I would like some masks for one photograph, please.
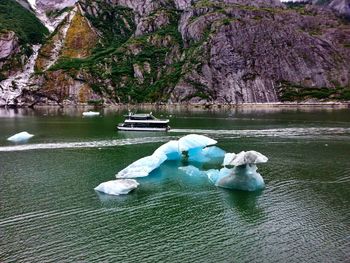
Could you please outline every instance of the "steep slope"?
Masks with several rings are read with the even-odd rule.
[[[330,11],[316,6],[305,5],[286,8],[279,0],[262,1],[258,0],[252,1],[234,0],[216,1],[164,0],[160,1],[144,0],[102,0],[98,1],[82,0],[73,7],[69,9],[66,16],[40,49],[35,66],[36,73],[30,80],[31,84],[17,100],[17,105],[56,104],[154,102],[175,103],[229,103],[272,102],[290,100],[302,100],[315,98],[321,100],[350,100],[350,69],[348,63],[350,56],[350,25]]]
[[[350,18],[350,0],[282,0],[282,2],[287,3],[297,3],[312,4],[320,6],[324,6],[328,7],[336,12],[336,13],[344,16]]]
[[[0,88],[0,106],[8,104],[16,104],[15,98],[20,95],[23,87],[27,85],[36,56],[38,45],[44,42],[46,34],[48,35],[48,31],[33,14],[14,1],[10,0],[4,0],[0,2]]]

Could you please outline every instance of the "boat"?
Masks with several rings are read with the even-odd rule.
[[[123,131],[162,131],[167,132],[170,128],[169,123],[169,119],[159,119],[153,116],[151,111],[149,114],[135,114],[131,112],[130,111],[128,115],[124,115],[125,119],[123,123],[118,124],[117,129]]]

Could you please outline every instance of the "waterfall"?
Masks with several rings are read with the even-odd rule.
[[[34,71],[34,67],[36,59],[38,55],[38,52],[41,46],[42,45],[33,45],[32,50],[33,48],[33,53],[30,57],[27,64],[25,66],[22,71],[19,72],[12,76],[7,79],[0,82],[0,106],[12,105],[16,105],[16,100],[22,93],[23,88],[27,87],[31,75]]]

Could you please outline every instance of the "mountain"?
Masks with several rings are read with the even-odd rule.
[[[65,0],[48,1],[44,0],[21,2],[21,10],[29,17],[37,17],[36,22],[46,26],[45,31],[39,30],[41,38],[28,42],[17,29],[5,27],[0,35],[0,70],[2,78],[0,93],[0,105],[31,106],[38,104],[71,105],[82,103],[97,104],[153,102],[170,103],[241,103],[291,101],[314,99],[321,100],[350,100],[350,23],[330,8],[336,0],[314,4],[286,4],[276,0],[223,0],[219,1],[167,0],[156,1],[152,0],[83,0],[79,1]],[[12,62],[24,45],[35,51],[19,63]],[[22,71],[13,70],[22,66]],[[15,5],[13,0],[5,0]]]

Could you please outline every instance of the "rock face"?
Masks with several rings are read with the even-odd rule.
[[[15,33],[11,31],[9,32],[5,32],[2,34],[0,34],[0,60],[3,60],[19,52],[19,46],[18,39],[15,34]]]
[[[344,15],[350,18],[350,0],[334,0],[329,3],[329,7],[336,11],[340,14]]]
[[[312,4],[320,6],[326,6],[330,8],[339,14],[350,18],[350,0],[282,0],[282,2],[291,3],[305,3]]]
[[[278,0],[256,0],[252,1],[236,0],[160,0],[104,0],[98,1],[82,0],[77,3],[72,0],[48,1],[40,0],[30,4],[38,15],[45,13],[50,21],[60,21],[40,49],[35,60],[35,74],[26,82],[31,84],[20,89],[21,94],[16,97],[17,105],[97,103],[142,102],[193,103],[226,103],[230,104],[260,102],[275,102],[283,100],[300,100],[312,98],[328,100],[350,100],[350,25],[329,10],[317,5],[306,5],[288,8]],[[0,61],[6,61],[17,52],[15,37],[4,36],[0,41],[4,47],[0,53]],[[328,3],[331,8],[341,13],[349,7],[348,0],[333,0]],[[8,74],[9,79],[16,82],[18,78]]]

